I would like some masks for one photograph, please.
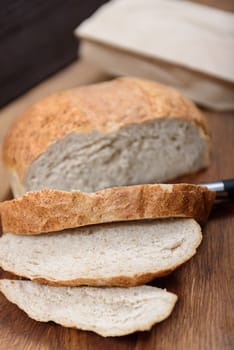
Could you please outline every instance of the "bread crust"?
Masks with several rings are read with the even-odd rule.
[[[211,191],[204,187],[195,185],[185,184],[163,185],[156,184],[152,185],[143,185],[116,187],[103,190],[90,194],[77,191],[68,192],[47,189],[36,192],[29,192],[20,198],[0,203],[0,210],[3,232],[9,232],[19,234],[38,234],[48,232],[59,231],[66,229],[95,224],[122,221],[174,217],[189,217],[193,218],[201,224],[205,223],[211,210],[215,197],[215,192]]]
[[[140,273],[133,276],[119,276],[107,278],[96,278],[98,279],[90,278],[81,278],[70,280],[63,281],[57,280],[51,280],[44,278],[33,278],[32,281],[51,286],[90,286],[101,287],[105,286],[112,287],[125,287],[123,288],[138,286],[146,284],[152,281],[157,278],[163,277],[168,275],[178,268],[190,259],[197,252],[194,250],[193,254],[187,258],[181,263],[176,265],[170,269],[159,271],[161,272],[152,272]],[[25,276],[26,279],[30,277]]]
[[[16,120],[6,136],[3,148],[3,158],[6,166],[16,172],[23,184],[28,166],[35,160],[52,144],[73,132],[86,133],[97,131],[109,133],[132,124],[140,124],[160,118],[176,118],[189,120],[195,124],[209,144],[209,135],[205,118],[193,103],[172,88],[153,82],[136,78],[125,77],[106,82],[56,93],[35,104]],[[204,164],[208,164],[209,156],[209,146],[207,153],[204,157]]]

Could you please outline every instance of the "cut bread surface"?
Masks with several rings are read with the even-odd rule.
[[[169,316],[176,302],[177,298],[175,294],[166,291],[159,288],[148,286],[142,286],[127,288],[106,288],[84,287],[54,287],[42,285],[30,281],[8,280],[0,280],[0,289],[6,298],[28,314],[32,319],[43,322],[53,321],[66,327],[71,327],[95,332],[103,336],[120,336],[139,331],[149,330],[154,324],[163,320]]]
[[[205,156],[207,145],[206,140],[195,124],[185,120],[165,118],[153,122],[130,126],[108,134],[97,132],[86,135],[73,133],[51,145],[41,156],[32,163],[26,173],[25,180],[25,187],[29,192],[45,188],[67,190],[79,189],[84,192],[94,192],[98,190],[111,187],[146,183],[163,182],[177,177],[182,174],[194,172],[208,164]]]
[[[172,271],[193,256],[202,239],[200,226],[192,219],[161,219],[157,220],[147,220],[139,222],[131,222],[97,225],[54,233],[49,235],[45,234],[37,236],[21,236],[13,234],[4,234],[0,239],[0,266],[5,270],[30,279],[53,285],[63,285],[120,286],[132,286],[146,283],[156,277],[162,276]]]
[[[174,185],[143,185],[112,188],[89,194],[78,191],[67,192],[55,190],[43,190],[36,192],[29,192],[21,198],[0,203],[0,211],[3,231],[21,234],[39,234],[45,232],[59,231],[64,229],[95,224],[131,220],[150,219],[172,217],[192,217],[202,224],[206,222],[215,198],[215,192],[210,191],[206,188],[199,186],[187,184],[178,184]]]
[[[3,154],[6,166],[10,169],[12,179],[11,183],[15,197],[21,196],[25,192],[48,188],[64,190],[68,191],[78,189],[84,192],[92,192],[108,187],[147,183],[163,182],[183,174],[194,172],[207,166],[209,162],[209,138],[205,118],[194,104],[173,89],[154,82],[125,77],[102,83],[55,94],[37,103],[15,122],[8,134],[4,146]]]

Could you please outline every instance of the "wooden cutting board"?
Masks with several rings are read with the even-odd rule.
[[[0,294],[0,350],[69,350],[97,349],[104,350],[168,350],[172,349],[209,350],[234,349],[234,282],[233,260],[234,244],[234,211],[233,202],[215,206],[208,222],[204,228],[204,238],[196,256],[172,274],[153,283],[154,285],[164,287],[174,292],[179,296],[179,300],[171,316],[148,332],[143,332],[120,338],[103,338],[93,333],[71,329],[67,329],[53,323],[39,323],[28,318],[26,314],[8,301]],[[191,182],[210,181],[218,179],[234,177],[234,113],[216,113],[206,112],[212,134],[212,163],[208,170],[179,180]],[[2,135],[11,120],[27,106],[51,91],[69,86],[101,80],[107,77],[85,63],[79,63],[72,66],[54,78],[42,84],[27,95],[10,105],[1,112],[0,119],[0,127]],[[3,174],[0,182],[3,187]],[[0,278],[5,276],[1,271]]]

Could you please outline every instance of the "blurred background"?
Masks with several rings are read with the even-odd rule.
[[[73,32],[76,27],[86,18],[90,16],[98,7],[108,0],[32,0],[2,0],[0,8],[0,82],[1,89],[0,100],[0,106],[3,106],[49,76],[68,65],[77,59],[78,45],[78,41]]]
[[[36,0],[32,1],[26,0],[2,0],[0,8],[0,82],[1,89],[0,100],[0,107],[5,105],[17,97],[23,94],[37,84],[78,59],[78,40],[74,34],[74,29],[85,19],[93,14],[97,8],[108,0]],[[230,11],[234,9],[234,0],[210,0],[204,1],[200,0],[195,2]]]

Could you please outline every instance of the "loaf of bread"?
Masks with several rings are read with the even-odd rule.
[[[152,82],[134,78],[119,78],[112,81],[57,93],[36,104],[18,118],[6,137],[3,150],[4,162],[10,173],[11,185],[16,199],[0,203],[0,214],[4,234],[0,238],[0,268],[29,280],[0,280],[0,291],[12,302],[16,304],[32,318],[39,321],[54,321],[64,326],[93,331],[104,336],[118,336],[149,329],[156,323],[169,316],[177,300],[177,296],[159,288],[141,285],[159,277],[168,274],[193,256],[202,239],[200,224],[205,223],[214,202],[215,193],[201,186],[182,184],[173,185],[149,184],[163,181],[204,168],[209,164],[209,135],[205,119],[195,105],[171,88]]]
[[[70,191],[75,189],[85,192],[94,192],[100,189],[119,186],[147,183],[164,182],[180,175],[194,172],[205,167],[209,164],[209,135],[205,119],[201,113],[194,104],[173,89],[156,83],[135,78],[119,78],[112,81],[78,88],[71,90],[54,94],[37,103],[18,118],[8,133],[4,143],[3,156],[5,164],[11,175],[11,185],[16,198],[28,191],[33,191],[46,188]]]
[[[27,313],[32,319],[43,322],[53,321],[64,326],[69,327],[92,331],[104,336],[121,336],[138,331],[149,330],[152,326],[168,317],[172,311],[177,299],[176,295],[159,288],[149,286],[145,286],[126,288],[105,288],[83,287],[53,287],[41,285],[30,281],[8,280],[0,280],[0,290],[9,300]]]
[[[57,231],[65,229],[94,224],[122,221],[175,217],[191,217],[197,220],[201,225],[205,223],[212,207],[215,197],[215,192],[209,190],[205,187],[187,184],[161,185],[139,185],[106,189],[95,193],[89,194],[78,191],[67,192],[55,190],[43,190],[36,192],[29,192],[21,198],[0,203],[0,209],[3,231],[20,234],[39,234],[45,232]]]
[[[5,270],[24,277],[47,284],[75,286],[83,285],[96,286],[132,286],[146,283],[157,277],[168,274],[193,256],[202,239],[201,229],[194,219],[164,219],[96,225],[69,230],[35,236],[26,236],[11,234],[4,234],[0,239],[0,266]]]

